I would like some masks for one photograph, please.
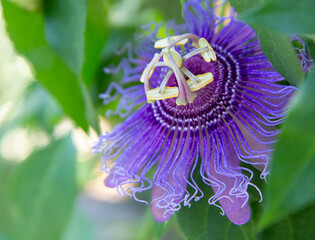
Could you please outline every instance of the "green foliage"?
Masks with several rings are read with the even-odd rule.
[[[71,5],[69,7],[71,14],[57,14],[56,18],[61,17],[67,22],[66,29],[63,28],[63,24],[58,20],[54,20],[54,11],[50,12],[50,18],[46,22],[46,34],[53,47],[51,47],[45,38],[45,31],[44,18],[41,13],[27,11],[6,0],[2,1],[3,11],[7,25],[7,30],[18,52],[19,52],[28,58],[34,66],[36,77],[56,98],[66,113],[81,127],[86,131],[89,125],[98,130],[97,117],[89,93],[78,71],[82,67],[84,47],[83,40],[83,36],[77,40],[78,35],[84,35],[85,18],[77,22],[71,20],[76,8],[72,10]],[[75,29],[64,36],[62,41],[54,39],[55,34],[59,37],[70,29]],[[66,46],[72,46],[69,51],[64,52],[63,40]],[[81,14],[77,13],[76,17],[82,18]],[[76,45],[70,43],[78,42]],[[61,55],[61,59],[58,55]]]
[[[104,0],[87,0],[87,15],[86,26],[84,34],[85,44],[84,52],[85,56],[83,64],[82,73],[82,77],[83,81],[88,85],[86,86],[91,86],[95,80],[95,77],[98,69],[104,67],[101,62],[102,52],[106,42],[108,46],[108,28],[106,20],[108,13]]]
[[[45,37],[52,47],[74,73],[79,77],[81,71],[84,59],[84,36],[86,17],[86,4],[85,0],[46,0],[44,6],[45,32]]]
[[[12,2],[27,10],[32,11],[36,11],[40,9],[42,5],[42,0],[9,0]]]
[[[180,1],[182,8],[182,12],[183,14],[184,7],[184,3],[185,5],[186,0],[180,0]]]
[[[274,158],[272,165],[272,173],[266,193],[266,208],[261,220],[261,227],[267,226],[282,217],[291,213],[315,200],[315,191],[312,186],[315,181],[315,177],[313,173],[315,172],[315,128],[314,124],[315,112],[315,103],[313,98],[315,87],[315,71],[309,75],[309,76],[294,102],[292,108],[284,125],[280,140],[276,146]]]
[[[213,194],[211,187],[204,184],[200,178],[196,176],[197,180],[199,178],[198,185],[201,188],[205,195],[197,202],[191,202],[191,207],[182,207],[178,213],[177,217],[179,224],[187,239],[188,240],[241,240],[245,239],[256,240],[255,222],[253,216],[247,224],[240,226],[233,224],[226,216],[222,216],[221,213],[222,211],[217,207],[209,204],[208,200]]]
[[[289,1],[283,0],[279,1],[259,0],[261,1],[245,0],[244,1],[238,0],[231,0],[230,3],[240,14],[238,17],[245,20],[253,27],[259,38],[262,48],[264,52],[278,72],[291,84],[295,86],[299,86],[299,83],[303,81],[303,73],[292,45],[290,41],[290,36],[286,33],[296,33],[293,27],[295,21],[294,15],[305,15],[305,12],[302,13],[300,7],[292,7],[296,1]],[[269,24],[265,24],[264,20],[259,20],[262,15],[259,15],[260,11],[266,14],[268,20],[271,14],[273,19]],[[311,19],[315,15],[308,11],[306,14],[306,18]],[[276,32],[278,25],[283,30],[280,32]],[[282,16],[288,16],[289,19],[281,19]],[[284,25],[287,25],[292,27],[291,29],[287,29]],[[289,11],[290,14],[283,14],[284,11]],[[300,0],[298,6],[303,5]],[[307,33],[309,32],[305,29],[303,33]],[[305,6],[310,6],[306,3]],[[298,28],[302,31],[302,28]],[[305,25],[305,21],[303,21]]]
[[[10,222],[9,235],[16,240],[33,240],[50,239],[54,240],[60,237],[65,227],[68,220],[74,198],[76,194],[75,173],[75,169],[76,151],[72,143],[70,135],[68,137],[52,142],[49,146],[34,153],[14,170],[9,181],[6,195],[7,199],[8,209],[11,217]]]
[[[276,223],[266,230],[260,235],[263,240],[276,240],[280,239],[293,240],[311,240],[315,234],[315,227],[314,229],[315,221],[314,215],[315,213],[315,205],[310,205],[312,206],[307,207],[296,213],[288,216],[280,222]]]
[[[305,0],[301,1],[291,0],[262,0],[260,5],[256,8],[252,8],[251,11],[246,11],[242,13],[240,17],[250,24],[253,24],[262,26],[276,30],[280,32],[297,33],[306,33],[310,34],[315,33],[314,23],[315,21],[314,9],[315,7],[315,0]]]
[[[295,51],[292,46],[289,36],[275,31],[258,26],[254,25],[254,28],[258,36],[263,50],[265,54],[271,62],[275,68],[290,84],[295,86],[299,86],[299,83],[303,81],[304,75]]]
[[[95,240],[96,238],[95,234],[93,232],[93,228],[92,224],[82,212],[78,211],[74,211],[71,218],[69,223],[68,228],[64,233],[64,235],[59,239],[64,240]]]
[[[265,0],[229,0],[230,3],[238,13],[241,13],[248,10],[253,8],[257,6],[263,2]]]

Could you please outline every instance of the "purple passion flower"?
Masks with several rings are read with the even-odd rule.
[[[175,32],[174,36],[157,40],[157,28],[146,35],[142,36],[129,58],[122,61],[120,65],[125,75],[119,84],[111,83],[107,91],[101,96],[106,104],[120,98],[115,113],[123,117],[128,116],[124,122],[114,128],[112,133],[101,135],[98,142],[94,147],[95,152],[101,152],[103,161],[102,170],[108,173],[105,183],[106,187],[117,188],[120,193],[132,196],[138,201],[137,194],[152,188],[151,211],[156,221],[163,222],[169,219],[182,205],[189,206],[192,200],[198,201],[204,195],[193,176],[198,173],[205,184],[212,187],[214,194],[207,202],[221,208],[222,212],[234,223],[240,225],[249,221],[250,215],[248,187],[252,186],[259,190],[251,181],[254,173],[245,166],[252,165],[261,171],[260,179],[266,179],[273,145],[279,132],[275,126],[283,122],[287,104],[296,88],[276,83],[284,79],[272,66],[263,53],[256,35],[250,26],[235,19],[233,9],[228,17],[218,17],[207,1],[192,1],[185,4],[184,9],[185,24],[177,25],[172,22],[167,26]],[[195,190],[192,194],[187,189],[188,185]],[[109,73],[115,73],[119,70],[111,69]]]

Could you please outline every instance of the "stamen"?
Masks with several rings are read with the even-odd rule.
[[[163,60],[165,64],[171,68],[172,68],[171,59],[173,59],[179,69],[182,65],[182,61],[183,63],[181,55],[175,50],[170,50],[166,48],[161,51],[166,54],[163,55]],[[169,55],[170,53],[170,57]]]
[[[185,105],[193,102],[197,95],[195,92],[213,81],[213,74],[209,72],[208,73],[196,76],[182,65],[184,61],[198,54],[200,54],[206,62],[215,61],[216,59],[216,54],[208,42],[205,38],[201,38],[193,34],[187,33],[179,36],[175,36],[159,40],[155,44],[154,48],[164,48],[159,54],[156,53],[151,61],[144,70],[144,71],[140,79],[141,82],[144,82],[144,86],[147,97],[147,101],[151,103],[155,101],[170,98],[177,97],[176,102],[177,105]],[[149,80],[153,73],[156,67],[169,67],[170,69],[165,76],[159,88],[150,89],[150,85]],[[175,46],[178,45],[183,45],[187,43],[189,38],[192,42],[192,44],[196,49],[182,57],[179,52],[176,51]],[[178,87],[165,87],[170,77],[174,72]],[[163,55],[163,62],[158,61]],[[184,75],[188,77],[189,81],[186,81]]]
[[[174,71],[171,69],[170,69],[164,78],[160,86],[160,93],[163,93],[165,86],[166,86],[167,82]]]
[[[155,42],[154,48],[165,48],[169,46],[171,42],[173,42],[177,40],[177,39],[181,37],[179,36],[172,36],[172,37],[161,39]],[[188,38],[185,38],[181,40],[174,45],[183,45],[187,43],[188,42]]]
[[[186,76],[196,83],[200,82],[199,81],[198,77],[196,76],[192,73],[186,68],[183,66],[179,69],[186,75]]]
[[[160,93],[160,89],[158,88],[150,89],[147,93],[147,98],[150,100],[159,100],[171,98],[176,97],[178,97],[179,93],[179,89],[176,87],[165,87],[165,88],[163,92],[164,93]]]
[[[213,74],[210,72],[200,75],[197,75],[199,81],[200,82],[196,83],[190,79],[187,81],[188,85],[192,91],[196,91],[204,87],[208,84],[212,82],[213,80]]]
[[[202,48],[208,48],[208,51],[204,52],[201,52],[202,57],[203,57],[206,62],[210,62],[211,60],[215,61],[216,59],[216,55],[213,49],[205,38],[200,38],[198,42],[199,47]]]
[[[174,59],[173,59],[170,51],[165,51],[165,54],[168,59],[172,69],[174,70],[174,73],[178,84],[179,90],[179,95],[176,101],[176,104],[179,105],[185,105],[189,102],[191,104],[196,97],[196,93],[195,95],[190,89],[183,75]]]
[[[198,46],[198,48],[194,50],[191,52],[190,52],[183,57],[183,61],[184,61],[200,53],[208,51],[208,48],[207,47],[203,48],[199,48]]]
[[[198,43],[198,40],[201,38],[193,34],[187,33],[185,34],[183,34],[177,37],[176,40],[173,41],[168,47],[170,48],[174,46],[183,39],[187,38],[192,40],[193,44],[196,43]]]
[[[154,67],[164,67],[168,65],[164,62],[156,62],[154,65]]]
[[[154,66],[151,70],[149,74],[149,77],[150,79],[155,69],[155,63]],[[144,71],[140,79],[140,83],[141,81],[143,84],[144,80],[144,76],[143,78],[144,74]]]
[[[146,80],[148,81],[153,72],[151,74],[151,69],[154,64],[154,63],[158,62],[162,55],[161,53],[159,54],[156,53],[151,61],[144,70],[143,74],[141,75],[140,82],[144,82],[145,84]],[[149,71],[150,71],[150,72],[149,76],[147,76]]]

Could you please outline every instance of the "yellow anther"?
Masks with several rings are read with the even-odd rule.
[[[192,91],[196,91],[204,87],[208,84],[212,82],[213,80],[213,74],[210,72],[200,75],[197,75],[199,81],[200,82],[196,83],[190,79],[187,82],[188,85]]]
[[[169,51],[169,52],[176,64],[179,69],[182,65],[183,61],[181,55],[175,50],[162,49],[164,50],[162,51]],[[163,60],[166,65],[171,68],[173,68],[167,56],[165,55],[167,54],[163,54]]]
[[[175,41],[179,36],[172,36],[172,37],[161,39],[155,42],[154,48],[164,48],[169,46],[171,42]],[[182,40],[177,43],[176,45],[183,45],[187,43],[188,42],[188,38],[186,38]]]
[[[202,48],[208,48],[208,51],[202,52],[201,53],[201,54],[203,58],[206,62],[210,62],[211,60],[215,61],[216,59],[216,55],[213,49],[205,38],[200,38],[198,42],[199,47]]]
[[[192,45],[193,47],[198,48],[199,48],[199,45],[197,43],[193,42]]]
[[[159,88],[151,89],[146,93],[148,101],[151,100],[151,101],[158,100],[166,99],[176,97],[179,95],[179,91],[178,87],[165,87],[163,93],[160,93]]]

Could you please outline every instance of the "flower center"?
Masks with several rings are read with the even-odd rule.
[[[162,48],[162,51],[158,54],[156,53],[150,63],[145,68],[140,80],[144,85],[148,103],[152,103],[157,100],[172,98],[176,97],[176,105],[185,105],[188,103],[192,103],[197,96],[195,92],[204,87],[213,81],[213,74],[210,72],[200,75],[195,75],[183,66],[183,62],[192,57],[200,53],[205,62],[216,61],[216,55],[213,49],[205,38],[201,38],[193,34],[187,34],[189,33],[178,36],[175,36],[159,40],[155,43],[154,47],[158,49]],[[154,71],[155,67],[169,67],[170,69],[165,76],[159,87],[151,90],[149,80]],[[187,44],[189,39],[192,41],[192,45],[196,49],[183,56],[175,50],[174,45],[183,45]],[[174,72],[178,87],[167,87],[166,85],[170,77]],[[159,60],[163,57],[163,61]],[[188,80],[184,77],[188,77]]]

